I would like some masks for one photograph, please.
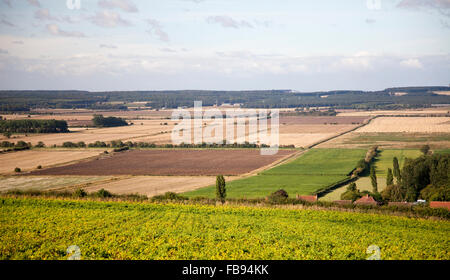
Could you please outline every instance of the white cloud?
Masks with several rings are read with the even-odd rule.
[[[97,12],[95,16],[90,17],[90,21],[94,24],[103,27],[108,28],[112,28],[122,26],[131,26],[130,22],[124,19],[117,13],[110,11],[103,11],[101,12]]]
[[[85,35],[83,33],[75,31],[64,31],[60,29],[58,25],[54,24],[48,24],[46,27],[47,31],[53,35],[57,36],[68,37],[85,37]]]
[[[34,16],[36,19],[43,20],[60,20],[57,18],[52,16],[49,11],[48,9],[40,9],[36,11],[35,10]]]
[[[164,42],[169,42],[170,39],[169,38],[168,34],[163,30],[162,26],[159,21],[152,19],[147,19],[147,23],[149,24],[150,28],[147,32],[158,37],[159,39],[160,40]]]
[[[28,3],[33,6],[37,7],[41,7],[40,2],[37,0],[27,0]]]
[[[10,27],[16,27],[16,25],[7,20],[8,19],[3,18],[0,20],[0,24],[3,25]]]
[[[100,0],[98,3],[99,6],[106,9],[112,9],[117,8],[121,9],[126,12],[132,13],[136,13],[138,12],[138,8],[136,6],[132,1],[128,0]]]
[[[3,0],[2,2],[6,4],[9,8],[12,8],[12,5],[11,0]]]
[[[402,60],[400,63],[402,66],[410,68],[419,69],[423,68],[423,66],[421,62],[417,59],[413,58],[410,59]]]
[[[102,48],[113,49],[117,49],[117,46],[109,44],[100,44],[99,47]]]
[[[243,21],[238,21],[228,16],[211,16],[206,19],[206,23],[213,24],[220,24],[222,27],[227,28],[236,28],[236,29],[244,27],[250,28],[254,28],[253,27],[249,22],[242,20]]]
[[[429,9],[436,10],[445,16],[450,17],[450,0],[402,0],[402,1],[398,3],[397,7],[407,9],[414,9],[418,10],[425,9]]]

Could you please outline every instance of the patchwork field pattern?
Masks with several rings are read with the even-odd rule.
[[[80,248],[82,260],[96,259],[149,260],[171,259],[176,260],[219,259],[223,260],[262,259],[268,260],[367,259],[366,249],[373,243],[381,248],[381,259],[450,259],[449,244],[450,223],[446,221],[423,220],[383,215],[310,210],[294,210],[265,208],[143,204],[139,203],[101,202],[0,198],[0,259],[50,259],[67,260],[66,249],[73,244]]]
[[[232,198],[258,198],[265,197],[276,190],[285,189],[292,197],[296,194],[311,194],[320,189],[346,178],[349,174],[356,166],[357,162],[365,156],[366,150],[360,149],[313,149],[296,159],[263,172],[255,176],[233,181],[227,184],[227,197]],[[215,197],[215,189],[212,185],[211,187],[199,189],[195,191],[186,193],[186,195],[191,197],[198,196]]]

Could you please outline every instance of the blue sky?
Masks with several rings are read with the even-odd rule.
[[[394,86],[445,85],[450,84],[450,0],[348,0],[344,1],[250,0],[79,0],[80,8],[72,4],[77,0],[0,0],[0,89],[52,89],[113,90],[215,89],[224,90],[257,89],[290,89],[304,91],[343,89],[376,90]]]

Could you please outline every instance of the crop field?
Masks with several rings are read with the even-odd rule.
[[[4,192],[12,190],[20,190],[25,191],[29,190],[38,191],[43,191],[59,189],[64,189],[75,186],[88,185],[93,183],[100,182],[107,180],[110,177],[94,177],[76,176],[78,177],[66,176],[61,177],[51,176],[38,177],[36,176],[11,176],[7,177],[0,177],[0,192]]]
[[[380,117],[371,121],[371,123],[366,126],[360,128],[355,132],[383,132],[406,133],[450,133],[450,117]]]
[[[0,205],[0,259],[67,259],[66,250],[71,244],[80,247],[81,259],[173,259],[224,259],[228,260],[251,259],[283,260],[290,259],[367,259],[366,249],[373,244],[381,248],[381,259],[450,259],[450,235],[450,223],[446,221],[423,220],[374,214],[351,213],[328,211],[218,206],[165,205],[133,203],[1,198]]]
[[[332,147],[336,148],[367,147],[375,145],[388,149],[417,149],[426,144],[430,145],[431,149],[444,149],[450,147],[450,133],[404,133],[380,132],[376,133],[372,132],[351,132],[347,134],[336,138],[318,146],[322,148],[328,148]]]
[[[51,150],[31,150],[1,154],[0,155],[0,174],[10,174],[14,173],[14,169],[17,167],[21,168],[22,172],[34,170],[40,165],[44,168],[51,166],[72,162],[96,156],[100,154],[104,150],[90,149],[66,150]]]
[[[70,165],[34,171],[31,175],[74,175],[97,176],[120,175],[177,175],[190,176],[213,175],[240,175],[265,166],[290,155],[296,150],[280,150],[276,155],[266,156],[260,155],[260,151],[256,149],[228,150],[186,150],[176,149],[174,150],[134,150],[123,152],[95,160],[81,162]]]
[[[233,181],[227,184],[227,197],[232,198],[258,198],[265,197],[271,193],[282,188],[288,192],[292,197],[298,194],[304,195],[311,194],[320,189],[346,178],[349,173],[356,167],[357,162],[365,156],[366,150],[358,149],[312,149],[296,159],[263,172],[255,176]],[[203,188],[184,194],[190,197],[200,196],[211,197],[215,197],[215,189],[212,185],[211,187]]]

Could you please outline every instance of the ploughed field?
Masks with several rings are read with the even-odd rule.
[[[81,162],[69,165],[34,171],[30,175],[87,175],[91,176],[124,175],[172,175],[195,176],[208,175],[212,176],[217,175],[238,175],[246,173],[265,166],[290,155],[296,150],[279,150],[277,154],[268,156],[264,156],[260,155],[260,150],[251,150],[247,149],[239,150],[216,150],[134,150],[113,154],[115,155],[102,157],[93,160]]]
[[[0,259],[67,259],[66,249],[73,244],[80,248],[81,259],[134,259],[138,260],[159,259],[223,259],[227,260],[242,259],[298,259],[321,260],[332,259],[365,259],[372,255],[365,252],[370,245],[379,246],[381,259],[436,259],[449,260],[450,226],[449,221],[438,221],[372,214],[309,210],[225,206],[187,205],[57,200],[28,198],[22,199],[0,198]]]

